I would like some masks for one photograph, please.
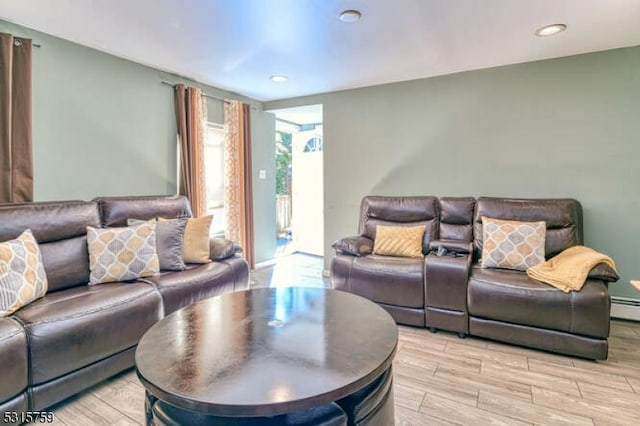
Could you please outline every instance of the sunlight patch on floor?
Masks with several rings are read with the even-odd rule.
[[[322,257],[298,253],[290,255],[276,258],[273,264],[255,270],[251,272],[251,287],[285,287],[294,286],[317,287],[329,287],[329,282],[328,278],[322,276],[324,261]]]

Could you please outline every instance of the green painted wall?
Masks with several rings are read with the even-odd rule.
[[[33,132],[35,201],[74,199],[91,199],[96,196],[123,195],[174,194],[177,186],[176,131],[172,87],[160,83],[164,81],[199,86],[205,93],[222,98],[239,99],[252,105],[253,123],[258,123],[252,130],[254,150],[258,155],[253,160],[257,168],[272,168],[274,153],[273,115],[263,112],[259,102],[214,87],[208,86],[23,27],[0,20],[0,32],[31,38],[42,47],[33,49]],[[271,258],[275,250],[275,218],[271,224],[262,222],[256,232],[256,252],[266,259]],[[209,121],[222,123],[222,107],[219,101],[207,99]],[[254,204],[257,216],[263,211],[275,211],[275,197],[271,200],[257,195]],[[271,156],[263,155],[270,148]]]
[[[262,262],[273,258],[276,251],[276,209],[275,186],[275,117],[272,113],[252,114],[252,142],[252,161],[254,212],[255,252],[256,262]],[[262,168],[265,172],[265,179],[259,179],[259,172]]]
[[[639,294],[627,282],[640,277],[640,189],[637,176],[640,153],[640,47],[635,47],[372,87],[266,103],[266,110],[321,103],[324,111],[325,265],[328,269],[332,253],[329,245],[338,238],[356,233],[360,199],[367,194],[398,195],[417,195],[547,197],[574,197],[583,204],[586,244],[613,257],[622,276],[621,282],[611,285],[613,295],[639,298]]]

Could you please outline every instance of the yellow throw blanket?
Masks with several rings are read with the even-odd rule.
[[[559,254],[545,262],[527,269],[526,273],[531,278],[551,285],[561,290],[566,293],[570,291],[579,291],[582,287],[591,269],[600,263],[606,263],[615,270],[615,264],[611,258],[588,247],[582,246],[573,246],[563,251]]]

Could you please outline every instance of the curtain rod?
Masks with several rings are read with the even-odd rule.
[[[228,103],[229,101],[225,99],[213,96],[205,93],[201,93],[201,97],[202,96],[216,100],[220,101],[221,102]],[[163,80],[162,79],[161,83],[169,86],[174,87],[174,84],[171,83]]]
[[[14,37],[14,41],[13,42],[14,46],[18,47],[22,45],[22,38],[20,37]],[[31,46],[36,48],[40,48],[41,46],[42,45],[38,44],[32,42]]]
[[[226,99],[221,98],[204,93],[201,93],[201,97],[202,96],[216,100],[225,103],[230,103],[230,101]],[[161,80],[161,84],[167,85],[171,87],[172,87],[176,86],[174,84],[163,80]],[[257,110],[257,108],[253,106],[249,106],[251,110]]]

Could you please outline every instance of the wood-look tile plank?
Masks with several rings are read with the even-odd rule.
[[[610,326],[610,337],[624,337],[633,338],[637,339],[640,338],[640,328],[635,324],[631,322],[621,321],[613,321]]]
[[[553,376],[557,378],[565,378],[569,380],[576,381],[599,384],[599,385],[627,391],[632,390],[624,376],[617,375],[600,372],[596,367],[588,369],[574,366],[570,368],[543,361],[529,359],[529,370],[532,372],[538,372]]]
[[[485,348],[487,345],[487,340],[470,336],[467,336],[461,339],[456,333],[444,330],[438,330],[434,333],[427,329],[418,328],[415,333],[416,335],[425,337],[427,339],[434,339],[439,341],[448,342],[454,342],[465,345],[469,346],[473,346],[479,348]]]
[[[571,414],[563,410],[541,406],[531,402],[527,402],[517,398],[512,398],[486,391],[481,390],[478,402],[478,408],[479,408],[523,421],[541,425],[568,425],[573,426],[582,425],[593,426],[593,422],[590,417]]]
[[[636,424],[640,424],[640,415],[639,408],[627,406],[623,407],[608,400],[597,400],[581,397],[576,397],[559,392],[534,386],[532,388],[533,402],[538,405],[550,408],[554,408],[565,412],[587,417],[596,418],[605,421],[629,425]]]
[[[129,373],[124,376],[125,379],[131,383],[138,385],[143,389],[144,389],[143,385],[142,384],[138,378],[135,372],[135,368],[132,368]]]
[[[413,354],[402,351],[397,353],[394,361],[394,365],[397,365],[399,370],[403,370],[407,371],[407,368],[416,368],[415,373],[423,377],[428,377],[432,376],[438,366],[438,363]]]
[[[402,353],[429,360],[432,362],[436,362],[439,366],[444,365],[449,365],[454,366],[459,369],[467,370],[473,372],[480,372],[481,360],[473,357],[452,353],[448,353],[444,351],[444,346],[442,349],[432,348],[433,347],[412,343],[408,343],[402,346]]]
[[[614,421],[610,421],[605,419],[595,418],[593,418],[594,424],[594,425],[599,426],[629,426],[629,424],[622,424],[618,422]]]
[[[632,387],[633,391],[639,394],[640,394],[640,379],[638,379],[631,377],[627,377],[627,380],[631,387]]]
[[[477,406],[478,390],[467,386],[449,378],[443,378],[435,376],[430,376],[427,378],[423,378],[415,376],[407,376],[394,370],[394,382],[424,393],[428,392],[432,394],[455,400],[461,403],[472,406]]]
[[[407,334],[399,333],[399,347],[403,347],[409,345],[409,347],[413,346],[423,348],[427,347],[439,351],[444,351],[446,345],[446,341],[429,340],[425,341],[424,337],[414,334]]]
[[[608,362],[625,366],[630,366],[634,368],[640,360],[640,354],[637,349],[640,345],[639,343],[635,351],[631,350],[625,350],[621,351],[616,349],[615,347],[609,350],[609,355]]]
[[[81,424],[80,418],[86,422],[87,418],[83,413],[83,409],[79,402],[80,398],[85,397],[85,392],[81,392],[59,403],[47,408],[47,410],[52,411],[56,423],[63,424],[71,426]]]
[[[136,422],[127,417],[123,417],[123,418],[117,421],[113,426],[138,426],[143,425],[146,423],[142,423]]]
[[[484,377],[490,377],[503,380],[510,383],[518,383],[533,386],[537,386],[561,391],[565,393],[580,396],[576,381],[570,378],[555,376],[552,372],[546,371],[527,371],[515,368],[509,366],[496,364],[487,362],[483,362],[481,372]],[[529,359],[530,364],[533,360]]]
[[[524,370],[528,369],[528,362],[526,356],[517,354],[493,350],[488,348],[482,348],[472,347],[455,342],[448,342],[444,351],[448,354],[455,354],[460,356],[473,358],[485,361],[495,362],[494,363],[507,365]]]
[[[126,417],[123,413],[98,398],[93,394],[89,392],[85,392],[80,395],[74,401],[54,410],[54,415],[69,426],[84,426],[88,425],[105,426],[109,426],[114,424]]]
[[[640,347],[640,338],[635,339],[623,338],[617,339],[609,338],[610,350],[610,354],[613,354],[617,360],[621,359],[633,362],[633,359],[637,360],[640,359],[640,355],[638,353],[638,347]]]
[[[627,410],[637,411],[640,412],[640,394],[630,391],[629,392],[607,387],[604,387],[597,384],[582,382],[578,382],[578,387],[583,398],[590,400],[605,401],[609,404]]]
[[[115,389],[120,388],[130,383],[131,383],[131,379],[132,370],[127,371],[119,374],[91,388],[89,391],[99,398],[105,393],[111,392]]]
[[[395,426],[447,426],[460,425],[456,423],[430,416],[430,415],[419,412],[400,406],[395,406]]]
[[[419,411],[425,414],[449,421],[453,421],[464,425],[473,424],[474,426],[493,425],[515,426],[532,425],[532,422],[524,422],[514,418],[506,417],[500,414],[484,410],[463,404],[456,401],[427,393],[426,397]]]
[[[527,401],[531,401],[531,389],[529,384],[513,381],[512,376],[508,375],[501,377],[485,373],[475,373],[446,366],[439,366],[435,373],[435,377],[446,381],[458,387],[476,391],[487,390],[495,393],[507,395]]]
[[[417,328],[415,327],[414,327],[403,325],[398,324],[398,332],[401,336],[403,334],[407,335],[411,335],[415,334]]]
[[[67,425],[59,415],[59,411],[63,409],[66,405],[73,404],[72,400],[70,399],[59,405],[57,405],[55,409],[48,409],[49,411],[53,411],[53,421],[48,425],[59,426],[67,426]],[[47,423],[42,423],[45,424]]]
[[[145,424],[145,412],[144,408],[145,402],[144,388],[138,384],[130,382],[126,382],[124,386],[114,389],[110,392],[103,393],[100,397],[100,399],[113,407],[117,408],[133,422],[141,424]]]
[[[495,341],[488,341],[487,348],[498,351],[525,356],[531,359],[536,359],[563,365],[573,365],[573,357],[543,351],[531,348],[523,347]]]
[[[624,348],[612,345],[609,351],[609,358],[610,362],[621,365],[628,366],[632,368],[637,368],[640,361],[640,353],[637,348],[640,348],[640,340],[637,344]]]
[[[608,339],[610,345],[612,345],[615,349],[613,350],[621,352],[625,351],[633,353],[636,351],[640,342],[640,338],[632,338],[623,336],[619,337],[617,336],[613,336]]]
[[[405,355],[399,356],[397,355],[393,362],[393,366],[394,374],[407,375],[405,376],[413,377],[424,382],[428,382],[430,377],[435,373],[437,367],[437,363],[433,362],[432,363],[413,361],[413,358],[409,355]]]
[[[393,388],[393,393],[396,406],[400,406],[408,408],[417,411],[419,408],[425,396],[425,391],[418,390],[414,387],[407,386],[401,383],[396,379]]]
[[[612,375],[628,377],[632,377],[640,379],[640,352],[637,358],[634,362],[609,360],[605,361],[596,361],[581,359],[574,360],[574,366],[579,369],[596,371],[600,373],[604,373]],[[640,343],[638,347],[640,351]]]

